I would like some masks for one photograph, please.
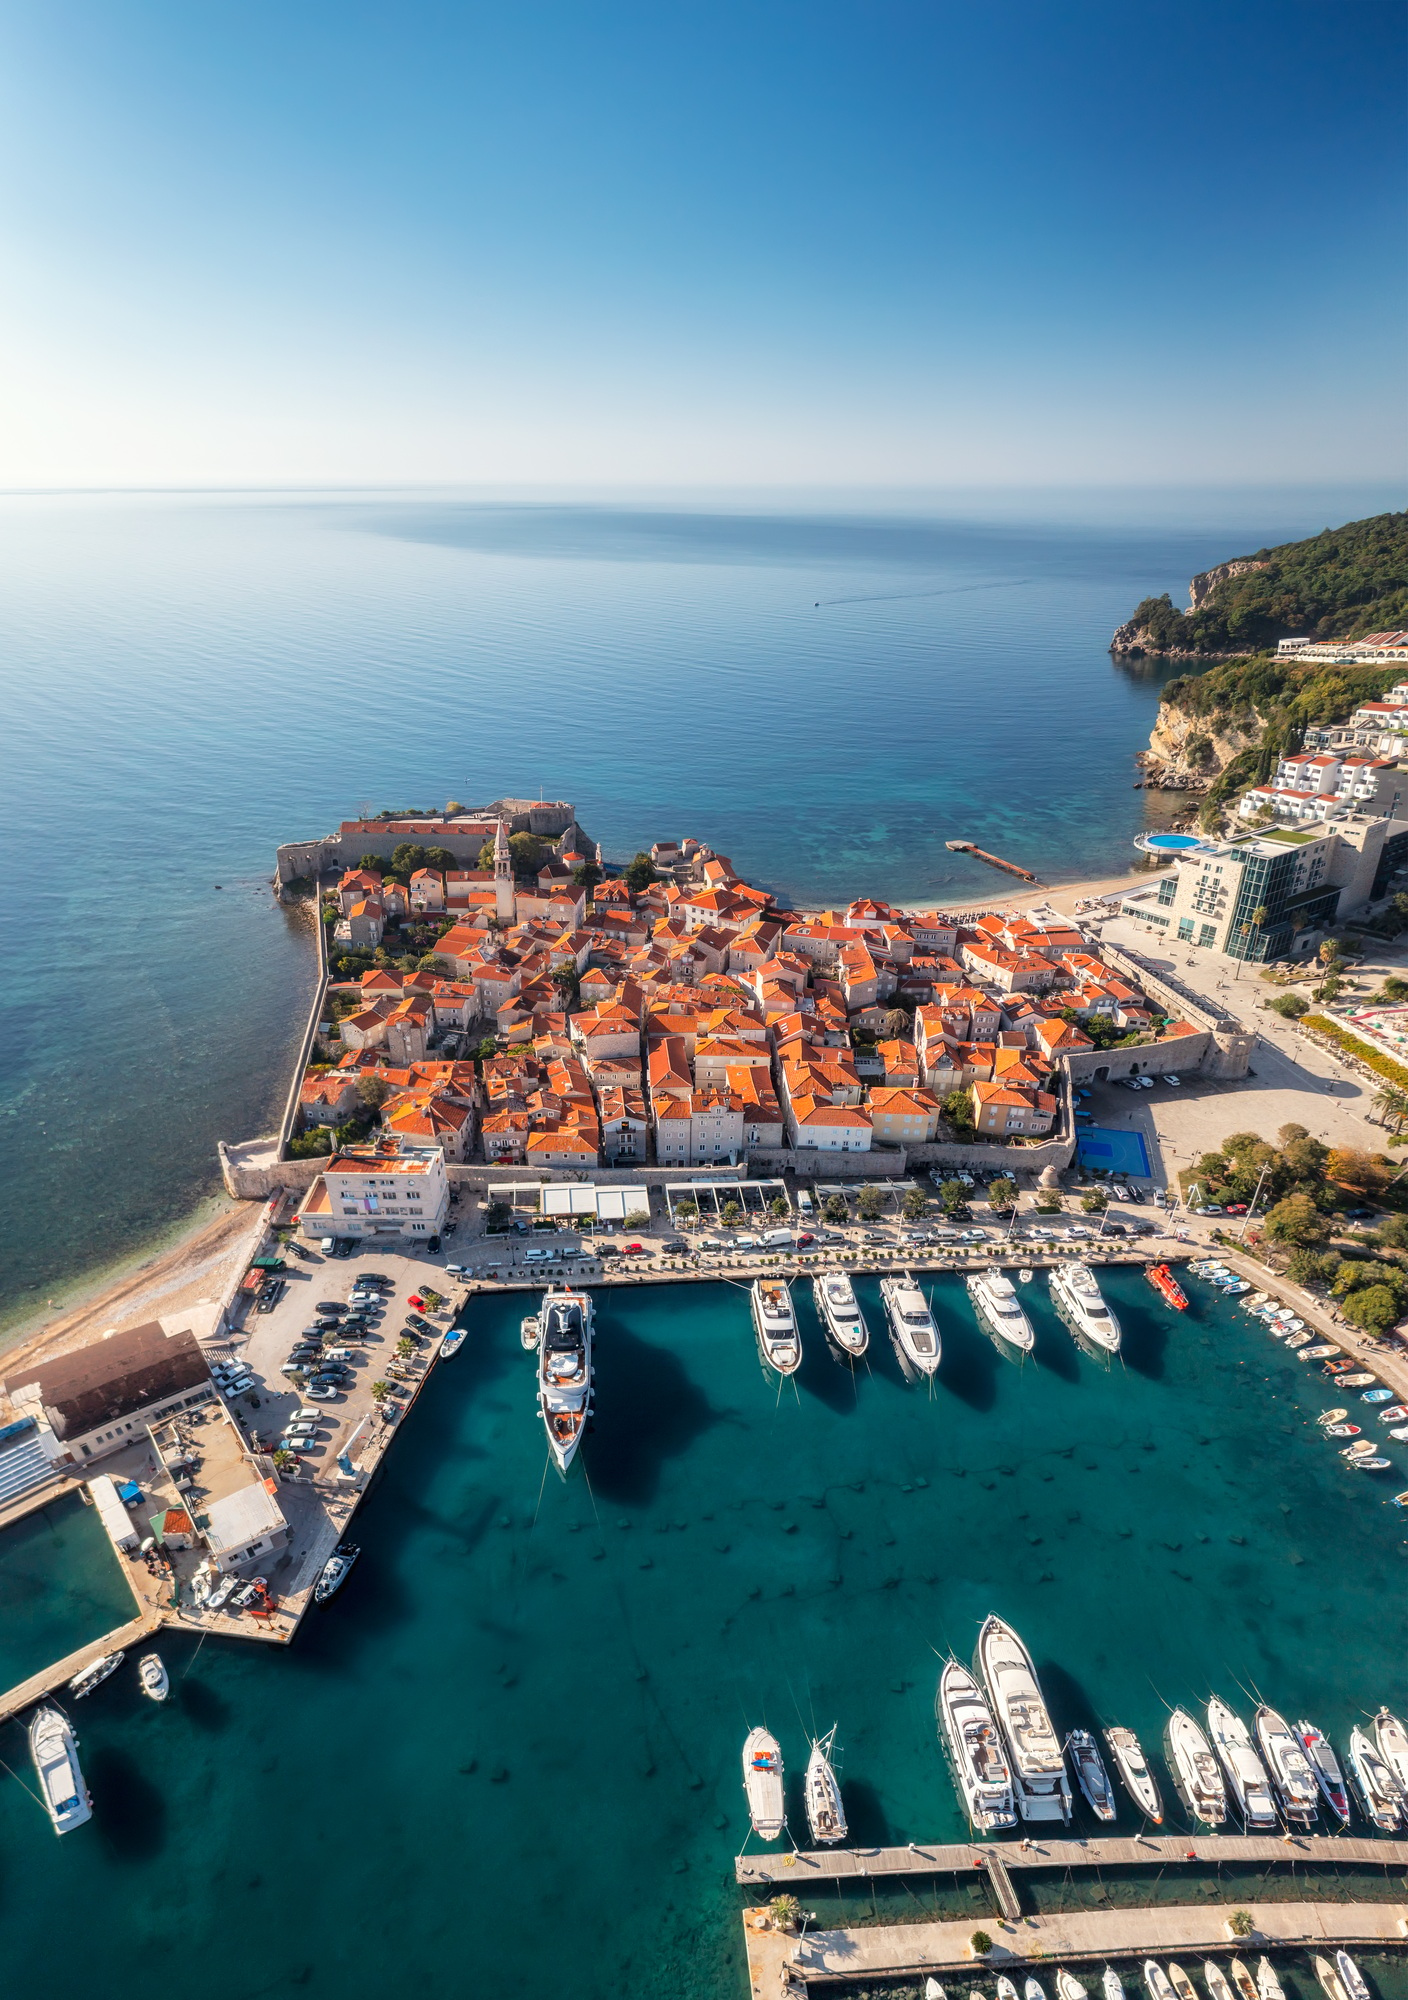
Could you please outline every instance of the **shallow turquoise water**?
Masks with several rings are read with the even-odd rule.
[[[1220,560],[1383,505],[1379,493],[989,494],[788,507],[781,502],[561,505],[398,494],[0,496],[0,696],[7,722],[5,895],[0,940],[11,977],[0,1001],[0,1201],[7,1276],[0,1326],[57,1298],[74,1276],[150,1242],[216,1184],[215,1141],[270,1130],[281,1106],[313,979],[307,926],[266,892],[277,842],[320,835],[363,808],[483,804],[498,795],[568,796],[611,859],[688,832],[729,853],[746,875],[805,901],[874,895],[970,902],[1012,885],[943,842],[964,837],[1060,882],[1125,868],[1147,804],[1131,786],[1170,667],[1110,660],[1109,635],[1137,602]]]
[[[1220,1298],[1173,1317],[1132,1271],[1109,1281],[1126,1326],[1127,1360],[1109,1370],[1079,1354],[1034,1283],[1039,1351],[1019,1369],[977,1332],[958,1280],[936,1284],[946,1357],[934,1395],[904,1386],[885,1343],[857,1379],[827,1357],[805,1298],[806,1364],[782,1396],[761,1375],[743,1293],[721,1284],[599,1294],[598,1424],[580,1477],[547,1476],[516,1297],[477,1304],[465,1350],[432,1378],[358,1523],[364,1557],[350,1584],[283,1656],[233,1644],[166,1645],[179,1696],[165,1713],[139,1700],[125,1672],[79,1710],[96,1825],[59,1843],[15,1783],[0,1781],[0,1909],[15,1988],[74,2000],[91,1990],[91,1968],[51,1943],[77,1906],[102,1941],[108,1985],[199,1983],[211,2000],[305,1989],[357,2000],[393,1990],[560,1995],[568,1967],[574,1996],[722,2000],[743,1990],[731,1859],[745,1833],[737,1757],[746,1726],[766,1718],[797,1775],[810,1729],[836,1723],[855,1841],[955,1838],[962,1830],[931,1715],[939,1654],[969,1654],[983,1613],[1000,1608],[1029,1641],[1060,1728],[1118,1718],[1156,1746],[1166,1703],[1221,1692],[1249,1710],[1252,1689],[1343,1736],[1361,1710],[1406,1699],[1403,1520],[1309,1433],[1321,1386]],[[21,1735],[9,1728],[0,1755],[20,1767]]]
[[[0,1534],[0,1690],[12,1686],[137,1615],[135,1601],[98,1515],[74,1492],[29,1515]]]

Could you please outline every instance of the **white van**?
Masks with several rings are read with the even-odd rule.
[[[796,1205],[799,1213],[803,1218],[810,1219],[814,1213],[814,1205],[810,1193],[805,1190],[799,1190],[796,1199]]]
[[[457,1263],[447,1263],[445,1267],[447,1275],[459,1277],[464,1277],[470,1275],[470,1268]]]
[[[771,1248],[780,1247],[793,1247],[795,1240],[794,1232],[787,1228],[777,1228],[764,1233],[762,1240],[764,1245]]]

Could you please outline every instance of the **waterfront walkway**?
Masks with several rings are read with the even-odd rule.
[[[1224,1956],[1235,1948],[1260,1953],[1282,1949],[1401,1944],[1408,1931],[1408,1905],[1397,1903],[1290,1903],[1238,1904],[1249,1912],[1254,1930],[1245,1941],[1229,1938],[1227,1924],[1234,1905],[1162,1906],[1123,1910],[1080,1911],[1008,1922],[988,1919],[996,1943],[983,1960],[975,1960],[970,1949],[974,1920],[816,1931],[799,1938],[771,1930],[763,1910],[744,1911],[744,1928],[751,1990],[757,2000],[782,2000],[785,1995],[835,1982],[1019,1970],[1059,1961],[1119,1961],[1173,1953]]]
[[[71,1679],[105,1654],[131,1647],[158,1630],[162,1621],[159,1613],[152,1611],[90,1642],[0,1695],[0,1723],[62,1688]]]
[[[1062,1838],[942,1844],[915,1843],[905,1847],[854,1849],[843,1848],[737,1856],[735,1878],[743,1886],[782,1884],[794,1893],[804,1893],[806,1882],[830,1879],[862,1879],[966,1872],[995,1862],[1000,1871],[1173,1865],[1192,1862],[1205,1864],[1370,1865],[1408,1869],[1408,1841],[1332,1835],[1299,1834],[1270,1837],[1231,1835]]]

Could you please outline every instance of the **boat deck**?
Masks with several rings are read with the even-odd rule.
[[[1271,1836],[1189,1835],[1040,1839],[942,1844],[915,1843],[905,1847],[832,1849],[741,1855],[735,1860],[735,1880],[745,1887],[777,1883],[798,1894],[808,1881],[968,1872],[995,1859],[1005,1874],[1026,1869],[1147,1866],[1160,1868],[1179,1863],[1301,1864],[1311,1866],[1357,1865],[1408,1868],[1408,1841],[1371,1837],[1300,1834]]]
[[[744,1925],[750,1983],[755,2000],[783,2000],[801,1978],[806,1991],[832,1983],[977,1971],[1024,1970],[1058,1962],[1115,1961],[1179,1953],[1227,1954],[1235,1946],[1226,1929],[1233,1904],[1074,1912],[1013,1922],[989,1920],[996,1943],[984,1962],[974,1961],[970,1948],[974,1920],[814,1931],[798,1939],[766,1927],[766,1910],[746,1910]],[[1241,1904],[1251,1915],[1254,1933],[1239,1946],[1245,1951],[1401,1944],[1408,1929],[1408,1905],[1401,1903],[1297,1903]]]

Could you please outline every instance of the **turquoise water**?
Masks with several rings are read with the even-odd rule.
[[[780,1396],[759,1369],[743,1292],[713,1284],[599,1294],[598,1423],[572,1479],[547,1475],[517,1297],[476,1303],[466,1348],[432,1378],[357,1522],[364,1556],[350,1584],[284,1654],[234,1644],[166,1642],[178,1697],[165,1712],[139,1700],[126,1673],[81,1707],[83,1751],[98,1809],[92,1829],[59,1843],[16,1783],[0,1782],[0,1897],[14,1988],[74,2000],[91,1990],[91,1967],[52,1941],[82,1907],[110,1989],[199,1983],[211,2000],[299,1991],[363,2000],[395,1990],[559,1996],[566,1977],[579,2000],[724,2000],[743,1991],[732,1858],[745,1833],[737,1760],[745,1728],[765,1719],[784,1743],[794,1823],[803,1824],[795,1783],[810,1731],[835,1723],[855,1842],[956,1838],[963,1831],[932,1720],[939,1656],[970,1653],[981,1616],[994,1607],[1012,1619],[1033,1651],[1059,1728],[1120,1719],[1156,1747],[1167,1704],[1220,1692],[1249,1711],[1255,1691],[1343,1737],[1363,1709],[1405,1702],[1404,1518],[1380,1502],[1386,1489],[1349,1474],[1310,1428],[1322,1387],[1242,1315],[1198,1286],[1192,1312],[1174,1317],[1133,1270],[1109,1276],[1126,1332],[1126,1359],[1109,1370],[1078,1352],[1034,1283],[1037,1353],[1019,1368],[978,1333],[957,1279],[936,1281],[945,1357],[935,1393],[905,1387],[885,1343],[857,1378],[829,1359],[803,1297],[804,1368]],[[23,1739],[9,1727],[0,1756],[19,1768]]]
[[[97,1513],[74,1492],[30,1514],[0,1533],[0,1689],[8,1688],[136,1616],[135,1600]]]
[[[313,976],[307,930],[266,892],[276,843],[321,834],[358,809],[484,801],[504,794],[568,796],[614,858],[662,836],[692,833],[727,852],[748,876],[813,903],[857,895],[975,900],[1012,885],[943,843],[963,836],[1061,882],[1125,868],[1147,804],[1131,786],[1168,669],[1110,660],[1110,632],[1149,591],[1183,596],[1189,576],[1214,561],[1387,505],[1377,491],[971,495],[914,500],[534,504],[399,494],[0,497],[0,692],[7,724],[3,949],[9,977],[0,1007],[0,1201],[8,1253],[0,1325],[63,1296],[72,1278],[154,1239],[215,1183],[215,1141],[269,1130],[282,1102]]]

